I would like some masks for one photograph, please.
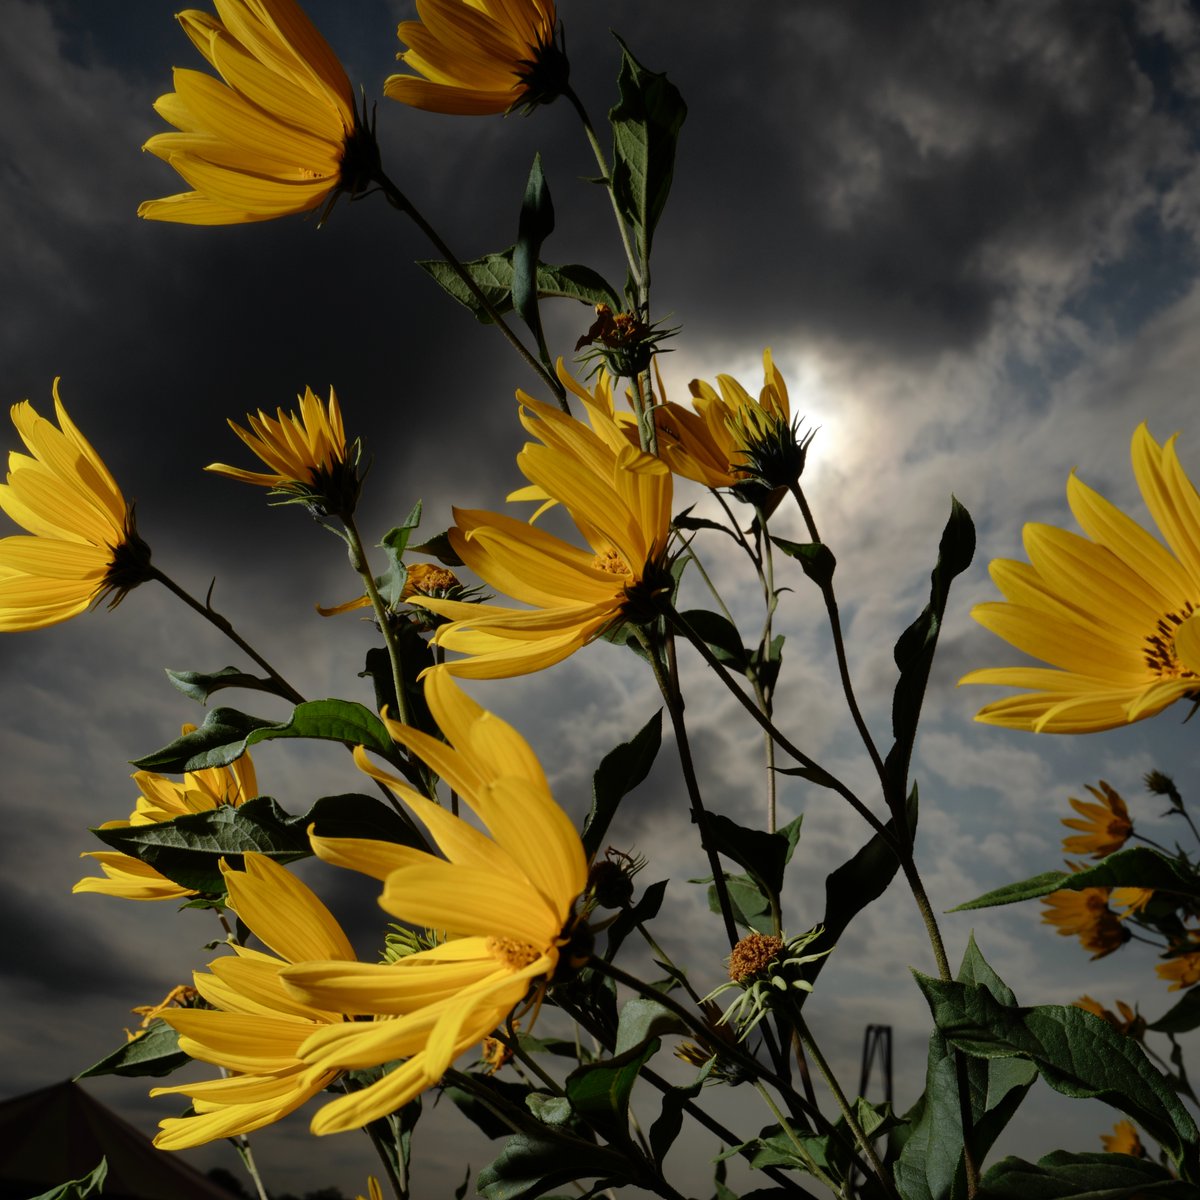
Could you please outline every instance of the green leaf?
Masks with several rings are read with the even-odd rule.
[[[603,302],[616,312],[623,306],[619,295],[597,272],[581,264],[554,265],[539,263],[537,267],[537,293],[540,298],[563,298],[575,300],[592,307]],[[514,247],[462,264],[502,317],[512,310],[513,259]],[[419,263],[449,295],[469,309],[481,323],[490,324],[492,320],[447,261],[427,260]]]
[[[910,1126],[895,1139],[901,1146],[894,1176],[903,1195],[910,1200],[942,1200],[965,1195],[962,1118],[956,1053],[942,1033],[935,1029],[930,1039],[925,1092],[905,1117]],[[965,1060],[965,1072],[971,1115],[973,1159],[980,1163],[1023,1100],[1038,1075],[1035,1065],[1021,1059]],[[1016,1001],[1011,990],[985,961],[971,935],[958,975],[959,981],[985,990],[1001,1004],[1014,1005]]]
[[[156,1018],[137,1036],[74,1077],[75,1080],[102,1075],[115,1075],[129,1077],[165,1076],[193,1060],[178,1048],[178,1033],[163,1020]]]
[[[593,776],[593,795],[591,808],[585,821],[581,838],[589,861],[598,854],[612,819],[622,799],[645,779],[653,764],[661,743],[661,708],[642,728],[631,741],[617,746],[604,757]]]
[[[790,861],[799,838],[803,816],[799,816],[773,833],[741,826],[721,814],[708,814],[709,827],[720,853],[743,867],[765,895],[777,901],[782,891],[785,868]]]
[[[1119,1109],[1145,1129],[1178,1163],[1185,1178],[1194,1178],[1200,1158],[1200,1133],[1165,1076],[1150,1063],[1140,1045],[1095,1016],[1073,1006],[1016,1007],[1000,1003],[987,988],[960,982],[945,982],[915,973],[932,1011],[937,1028],[950,1044],[973,1058],[992,1059],[1017,1057],[1029,1060],[1052,1088],[1071,1097],[1098,1098]]]
[[[670,1086],[663,1093],[660,1115],[649,1128],[648,1139],[654,1161],[660,1166],[681,1130],[685,1106],[698,1096],[711,1068],[705,1067],[695,1081],[689,1085]]]
[[[748,874],[732,874],[725,872],[724,877],[733,917],[736,923],[757,932],[770,935],[775,933],[775,925],[770,898],[763,890],[760,884]],[[711,875],[688,879],[692,883],[708,885],[707,895],[710,911],[717,914],[722,912],[717,891]]]
[[[1149,1030],[1166,1034],[1179,1034],[1188,1032],[1200,1026],[1200,989],[1193,989],[1185,992],[1182,998],[1162,1017],[1147,1026]]]
[[[646,886],[641,897],[636,905],[622,909],[607,930],[607,939],[605,956],[608,961],[612,961],[625,938],[640,924],[645,924],[657,916],[664,898],[668,880],[662,880]]]
[[[389,563],[384,572],[374,580],[382,600],[391,608],[398,604],[407,579],[407,569],[403,561],[403,556],[413,533],[419,526],[423,508],[422,502],[418,500],[400,525],[389,530],[380,543]]]
[[[555,1096],[544,1093],[532,1092],[525,1096],[525,1103],[529,1110],[540,1123],[552,1126],[569,1126],[574,1116],[569,1100],[564,1096]]]
[[[938,558],[931,575],[930,600],[920,615],[905,631],[896,643],[894,656],[900,675],[894,691],[892,717],[894,741],[885,761],[886,773],[894,793],[903,794],[907,787],[908,772],[921,709],[940,630],[951,582],[970,565],[975,549],[975,531],[969,512],[953,497],[951,513],[940,540]]]
[[[477,1193],[487,1200],[532,1200],[556,1185],[594,1176],[623,1182],[632,1179],[627,1156],[600,1147],[578,1138],[551,1134],[551,1127],[543,1127],[539,1135],[522,1133],[511,1136],[498,1157],[479,1172],[476,1182]]]
[[[685,1034],[689,1032],[688,1026],[672,1011],[660,1003],[648,997],[636,997],[626,1002],[620,1010],[616,1043],[614,1052],[617,1056],[641,1047],[654,1038],[666,1033]]]
[[[1090,887],[1129,887],[1150,888],[1160,892],[1200,899],[1200,886],[1194,873],[1176,858],[1147,847],[1136,847],[1120,851],[1079,872],[1048,871],[1021,882],[1006,885],[960,905],[949,911],[960,911],[991,907],[1044,896],[1059,890],[1079,890]]]
[[[538,305],[536,278],[541,246],[554,228],[554,209],[542,167],[540,153],[536,153],[527,182],[519,218],[518,237],[512,252],[513,276],[511,290],[514,308],[534,336],[544,363],[548,361],[549,355],[546,349]]]
[[[678,134],[688,112],[679,92],[664,74],[653,73],[641,66],[618,36],[623,55],[618,79],[619,101],[608,113],[613,133],[612,191],[622,214],[634,233],[639,262],[649,263],[653,235],[670,192]]]
[[[806,543],[796,543],[772,536],[771,541],[786,554],[799,562],[806,576],[820,587],[825,588],[832,580],[837,561],[827,546],[820,542]]]
[[[717,660],[744,675],[749,667],[749,657],[736,627],[724,616],[707,610],[690,610],[679,614],[683,622],[704,642],[712,649]]]
[[[188,697],[202,704],[216,691],[231,687],[262,691],[273,694],[281,694],[273,681],[244,673],[236,667],[229,666],[211,673],[165,670],[171,684]]]
[[[354,793],[321,798],[302,816],[289,815],[270,797],[258,797],[235,807],[227,804],[206,812],[190,814],[167,822],[92,830],[102,842],[140,860],[181,886],[199,892],[219,895],[225,891],[218,861],[223,857],[240,866],[240,855],[250,851],[263,854],[282,864],[312,855],[307,830],[314,823],[323,836],[365,837],[425,848],[411,824],[376,798]]]
[[[588,1125],[598,1131],[609,1142],[626,1145],[629,1141],[629,1101],[635,1081],[643,1065],[660,1047],[660,1040],[655,1038],[609,1058],[580,1066],[567,1077],[564,1087],[573,1108]]]
[[[1014,1157],[1005,1158],[990,1168],[983,1177],[979,1200],[1133,1200],[1138,1196],[1193,1198],[1196,1194],[1195,1185],[1173,1178],[1164,1167],[1148,1159],[1113,1153],[1072,1154],[1056,1150],[1035,1165]]]
[[[87,1176],[68,1182],[32,1198],[32,1200],[85,1200],[85,1198],[102,1192],[107,1173],[107,1159],[102,1157],[100,1163]]]
[[[359,703],[336,699],[299,703],[288,721],[281,723],[272,722],[223,707],[211,709],[201,726],[159,750],[132,762],[139,769],[170,773],[181,773],[228,765],[242,755],[250,746],[266,740],[295,737],[339,741],[351,747],[359,744],[386,757],[394,753],[392,740],[380,718]]]
[[[504,1080],[483,1072],[464,1072],[464,1076],[475,1081],[475,1089],[469,1089],[450,1082],[443,1086],[443,1092],[468,1119],[487,1137],[494,1140],[512,1133],[513,1123],[531,1128],[533,1124],[525,1101],[531,1090],[528,1085]],[[486,1091],[486,1098],[479,1094]]]
[[[894,851],[880,834],[874,834],[852,857],[828,875],[825,882],[826,904],[822,921],[823,933],[810,945],[813,953],[833,948],[844,931],[857,914],[882,895],[896,874],[899,864]],[[907,837],[914,838],[917,824],[918,808],[918,791],[914,783],[906,808]],[[827,956],[806,965],[803,972],[810,982],[815,980],[828,960]],[[802,1005],[806,998],[806,993],[797,993],[792,1000]],[[895,831],[895,820],[889,820],[884,827],[890,832]]]

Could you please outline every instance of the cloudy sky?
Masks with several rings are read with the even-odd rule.
[[[972,511],[980,533],[978,559],[954,590],[915,765],[923,800],[921,862],[937,908],[1057,864],[1067,797],[1104,777],[1153,818],[1138,781],[1152,764],[1188,783],[1196,759],[1178,709],[1143,726],[1089,739],[1032,738],[972,724],[983,691],[952,686],[967,669],[1013,660],[1006,648],[968,620],[970,603],[992,597],[987,559],[1018,554],[1025,520],[1071,525],[1063,490],[1070,469],[1138,515],[1128,437],[1142,419],[1160,439],[1180,430],[1183,462],[1200,473],[1193,387],[1197,375],[1200,16],[1178,0],[1080,5],[1064,0],[814,0],[593,5],[562,0],[574,84],[598,121],[614,99],[615,28],[648,67],[668,71],[689,102],[673,196],[656,240],[655,313],[683,327],[663,365],[669,394],[683,398],[688,380],[727,371],[756,389],[768,344],[816,435],[806,486],[824,537],[835,551],[853,674],[872,727],[886,732],[894,639],[920,608],[952,493]],[[536,383],[500,340],[443,297],[412,261],[432,252],[378,197],[339,206],[323,229],[304,219],[222,230],[139,223],[137,202],[181,190],[173,173],[137,148],[163,125],[150,108],[177,66],[200,66],[165,0],[0,0],[6,36],[0,46],[0,273],[9,299],[0,336],[6,398],[49,408],[51,379],[132,500],[157,564],[198,595],[215,576],[214,603],[307,694],[370,699],[357,675],[371,630],[352,616],[325,623],[312,611],[356,592],[338,543],[294,509],[270,510],[259,493],[200,471],[213,460],[249,463],[224,420],[333,386],[374,461],[360,523],[373,540],[423,498],[431,531],[449,524],[449,505],[497,508],[517,482],[514,388]],[[160,668],[215,670],[239,657],[160,589],[142,588],[120,608],[0,642],[4,900],[11,922],[1,974],[0,1098],[68,1077],[120,1042],[129,1011],[189,976],[217,931],[204,914],[69,894],[93,825],[128,814],[134,798],[127,761],[164,743],[201,711],[165,683]],[[529,162],[540,148],[559,219],[545,258],[590,263],[619,283],[624,271],[588,149],[565,103],[524,118],[457,119],[413,112],[381,98],[409,2],[311,0],[307,8],[378,110],[385,165],[463,258],[510,244]],[[853,1082],[863,1024],[895,1025],[899,1106],[912,1102],[923,1070],[926,1015],[906,969],[933,969],[911,900],[895,889],[846,934],[813,1002],[814,1028]],[[478,687],[480,699],[511,716],[542,754],[566,808],[582,817],[595,762],[652,715],[656,700],[632,657],[600,644],[541,677]],[[1169,1004],[1146,947],[1097,962],[1041,925],[1037,905],[943,922],[953,958],[970,931],[1024,1003],[1137,999],[1152,1018]],[[651,858],[645,879],[670,878],[671,943],[707,988],[719,980],[721,942],[685,879],[702,873],[666,746],[657,772],[625,810],[613,838]],[[795,578],[778,621],[789,637],[779,719],[803,747],[853,782],[870,782],[839,705],[817,597]],[[759,736],[688,661],[689,712],[712,807],[749,822],[760,810]],[[806,814],[790,882],[789,920],[800,929],[819,917],[825,870],[863,840],[861,825],[823,792],[787,785],[783,815]],[[348,1134],[312,1149],[300,1119],[255,1138],[272,1189],[362,1188],[370,1157]],[[344,753],[273,745],[256,755],[262,789],[302,812],[316,795],[357,787]],[[1035,1093],[1005,1147],[1029,1157],[1049,1149],[1045,1124],[1072,1150],[1095,1149],[1114,1116]],[[464,1123],[448,1110],[431,1122],[428,1177],[491,1157],[485,1144],[454,1145]],[[98,1080],[90,1090],[149,1133],[171,1107],[136,1084]],[[341,877],[311,873],[372,950],[376,910]],[[711,564],[749,634],[758,620],[753,591],[714,547]],[[545,315],[553,349],[568,355],[590,314],[564,302]],[[192,1155],[193,1162],[237,1167],[225,1145]],[[787,514],[778,532],[803,536]]]

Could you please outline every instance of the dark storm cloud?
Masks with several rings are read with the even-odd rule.
[[[690,297],[716,298],[731,341],[759,324],[763,343],[784,332],[854,344],[869,343],[879,356],[921,356],[975,345],[1006,311],[1045,288],[1068,292],[1083,285],[1097,242],[1118,253],[1123,224],[1179,169],[1186,143],[1175,117],[1154,110],[1154,87],[1137,60],[1138,38],[1121,5],[934,3],[915,4],[841,3],[759,6],[725,15],[718,34],[702,20],[658,37],[661,44],[678,34],[689,50],[672,72],[689,100],[676,194],[703,200],[669,211],[661,244],[660,278],[672,281],[660,301],[687,320]]]

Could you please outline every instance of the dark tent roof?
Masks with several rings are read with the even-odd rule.
[[[65,1182],[87,1176],[105,1156],[109,1169],[102,1193],[103,1200],[230,1200],[229,1194],[175,1155],[155,1149],[151,1141],[71,1080],[0,1102],[0,1200],[26,1200]]]

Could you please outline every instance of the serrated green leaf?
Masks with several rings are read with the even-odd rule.
[[[539,263],[537,269],[537,293],[540,298],[562,298],[575,300],[590,307],[603,303],[618,312],[623,305],[616,291],[595,270],[580,264],[555,265]],[[462,264],[501,317],[512,311],[513,256],[514,246]],[[447,261],[425,260],[418,263],[449,295],[469,309],[480,323],[491,324],[491,318]]]
[[[593,775],[593,791],[592,804],[584,824],[581,838],[589,861],[598,854],[612,819],[622,799],[645,779],[652,766],[661,744],[661,708],[631,740],[616,747],[606,755]]]
[[[163,1020],[156,1018],[137,1036],[74,1077],[75,1080],[102,1075],[116,1075],[126,1077],[162,1077],[194,1060],[178,1048],[178,1033]]]
[[[376,587],[384,603],[389,607],[399,604],[407,578],[407,570],[403,558],[413,531],[419,527],[423,508],[422,502],[418,500],[400,525],[389,530],[380,543],[388,561],[388,566],[382,574],[375,578]]]
[[[1052,1088],[1068,1096],[1100,1099],[1128,1115],[1150,1134],[1180,1166],[1183,1177],[1194,1179],[1200,1156],[1200,1133],[1166,1077],[1151,1064],[1139,1044],[1088,1012],[1072,1006],[1013,1007],[1000,1003],[987,988],[959,982],[945,982],[914,973],[931,1009],[938,1031],[955,1047],[971,1057],[988,1059],[1018,1057],[1029,1060]]]
[[[900,673],[893,696],[892,717],[894,743],[885,760],[886,773],[894,793],[902,795],[907,788],[908,772],[921,709],[952,580],[970,566],[975,549],[975,531],[969,512],[953,497],[951,514],[941,536],[937,560],[931,575],[930,601],[914,622],[906,629],[895,645],[894,658]]]
[[[1200,898],[1200,887],[1193,872],[1175,858],[1148,847],[1136,847],[1120,851],[1079,872],[1048,871],[1021,882],[1006,885],[960,905],[950,911],[972,910],[1039,898],[1059,890],[1079,890],[1090,887],[1139,887],[1195,899]]]
[[[608,113],[613,133],[613,193],[621,212],[633,231],[640,263],[649,263],[653,236],[671,189],[677,140],[688,110],[679,92],[664,74],[648,71],[638,62],[618,36],[623,55],[618,79],[619,101]]]
[[[273,681],[248,674],[233,666],[228,666],[215,672],[207,673],[191,671],[177,671],[169,669],[165,671],[171,684],[182,693],[202,704],[216,691],[232,687],[261,691],[277,695],[282,694]]]
[[[426,848],[411,822],[375,798],[354,793],[318,799],[304,815],[291,816],[270,797],[257,797],[238,806],[222,805],[210,811],[190,814],[167,822],[92,830],[108,846],[142,861],[181,886],[201,893],[220,894],[225,890],[218,862],[223,857],[238,865],[242,854],[253,850],[284,864],[312,855],[307,832],[310,823],[324,836],[363,837]]]
[[[990,1168],[983,1177],[979,1200],[1133,1200],[1138,1196],[1195,1198],[1196,1185],[1173,1178],[1166,1169],[1152,1160],[1114,1153],[1072,1154],[1057,1150],[1034,1165],[1015,1157],[1005,1158]]]
[[[251,746],[266,740],[292,737],[339,741],[351,747],[359,744],[386,757],[394,751],[392,740],[381,720],[363,705],[338,698],[299,703],[288,721],[279,723],[248,715],[231,708],[220,707],[210,710],[201,726],[159,750],[132,762],[139,769],[170,773],[182,773],[229,765]]]

